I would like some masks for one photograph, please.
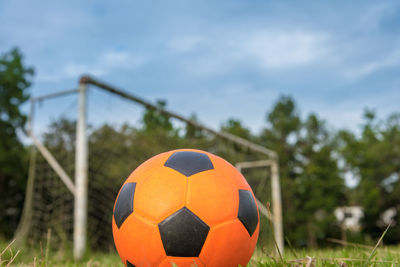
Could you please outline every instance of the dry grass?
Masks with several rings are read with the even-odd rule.
[[[5,265],[6,267],[11,266],[11,265],[19,254],[20,250],[18,250],[14,255],[12,248],[11,248],[13,244],[15,241],[15,239],[14,239],[6,246],[0,254],[0,266],[1,266]],[[8,257],[5,257],[6,253],[7,252],[9,253]]]

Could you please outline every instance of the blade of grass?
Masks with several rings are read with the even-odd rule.
[[[290,241],[286,236],[285,239],[289,246],[289,249],[296,259],[297,257],[298,259],[298,256],[293,247],[292,246],[291,242]]]
[[[7,250],[16,240],[15,238],[14,240],[12,240],[0,254],[0,259],[1,257]]]
[[[374,247],[369,245],[354,243],[337,239],[331,238],[330,238],[325,239],[329,242],[339,244],[345,246],[350,246],[364,248],[368,249],[372,249]]]
[[[378,241],[370,254],[365,264],[366,264],[367,267],[369,263],[374,256],[375,253],[378,247],[382,241],[387,232],[390,227],[392,223],[391,221],[388,226],[387,226],[385,230],[380,237]]]
[[[16,253],[10,260],[6,266],[7,267],[11,266],[12,263],[20,252],[20,251],[19,249]]]
[[[49,228],[47,233],[46,244],[45,255],[45,259],[44,259],[47,265],[48,259],[50,246],[51,238],[51,229]]]

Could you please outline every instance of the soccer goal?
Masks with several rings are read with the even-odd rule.
[[[127,118],[126,114],[137,114],[146,110],[151,110],[169,118],[175,119],[177,123],[195,130],[203,134],[203,141],[196,143],[198,147],[216,154],[235,154],[234,158],[226,158],[241,171],[246,168],[255,167],[268,168],[271,181],[271,194],[272,212],[259,200],[258,204],[260,213],[272,221],[274,232],[274,240],[279,251],[283,253],[284,246],[282,224],[281,195],[278,159],[276,152],[247,140],[228,133],[215,130],[197,121],[168,110],[161,105],[154,104],[130,93],[88,76],[81,76],[78,88],[32,98],[27,132],[32,142],[29,173],[23,215],[16,234],[18,239],[34,242],[50,236],[61,244],[72,243],[75,259],[83,258],[87,246],[108,249],[113,247],[110,223],[114,201],[120,186],[130,172],[148,157],[161,152],[159,146],[154,145],[158,140],[157,134],[150,137],[128,124],[132,118]],[[55,108],[53,102],[52,111],[62,106],[69,101],[71,105],[59,114],[54,116],[50,125],[43,125],[37,112],[41,105],[45,105],[58,100]],[[170,149],[187,146],[185,138],[178,142],[174,139],[164,143],[165,149]],[[110,123],[98,123],[99,118],[104,119],[111,114],[115,119]],[[128,112],[116,112],[112,110],[116,106],[120,109],[123,105]],[[138,104],[142,111],[133,107],[132,103]],[[250,159],[258,159],[263,161],[246,162]],[[89,119],[97,116],[94,123]],[[99,94],[103,94],[102,98],[96,98]],[[94,110],[88,108],[88,103]],[[117,104],[111,101],[119,101]]]

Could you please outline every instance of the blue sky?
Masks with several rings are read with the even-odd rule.
[[[170,109],[185,115],[196,113],[201,121],[216,128],[230,117],[238,118],[255,133],[265,125],[265,114],[281,94],[295,97],[303,116],[315,111],[334,128],[357,129],[362,121],[363,108],[368,107],[375,109],[380,117],[399,111],[400,95],[400,1],[392,1],[159,1],[58,1],[0,0],[0,53],[5,52],[17,45],[25,55],[25,62],[36,69],[32,91],[35,96],[64,89],[75,88],[80,74],[87,73],[118,86],[149,100],[166,99]],[[138,121],[142,110],[118,104],[118,100],[111,100],[105,95],[92,92],[90,118],[94,121],[102,119]],[[74,97],[51,102],[42,113],[42,121],[58,113],[75,114]]]

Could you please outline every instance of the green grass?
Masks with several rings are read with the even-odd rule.
[[[333,249],[305,250],[293,250],[287,247],[284,255],[281,259],[278,255],[274,255],[272,251],[262,251],[259,247],[255,252],[248,266],[264,267],[269,266],[362,266],[399,266],[400,260],[400,247],[377,247],[374,251],[374,247],[359,245],[352,245],[352,246],[332,248]],[[7,266],[11,258],[13,260],[9,266],[32,266],[36,267],[55,266],[83,266],[87,267],[94,266],[98,267],[103,266],[123,266],[116,252],[103,253],[95,252],[89,252],[83,261],[75,262],[73,259],[69,249],[50,250],[44,246],[40,246],[32,248],[25,247],[17,248],[13,244],[3,252],[2,251],[11,243],[2,241],[0,244],[0,266]]]
[[[50,249],[44,245],[38,244],[40,245],[34,247],[30,246],[17,247],[13,244],[8,248],[8,247],[11,242],[0,241],[0,262],[0,266],[16,266],[45,267],[56,266],[79,267],[83,266],[87,267],[116,266],[123,266],[117,252],[88,252],[84,259],[79,262],[74,261],[73,258],[71,249],[63,247],[59,247],[58,249]],[[2,254],[2,252],[6,248],[7,248]]]
[[[259,251],[256,252],[251,261],[252,266],[262,267],[263,266],[399,266],[400,260],[400,247],[382,247],[373,252],[373,248],[359,247],[341,247],[337,248],[331,249],[307,250],[297,250],[293,252],[287,251],[282,261],[278,256],[269,256]]]

